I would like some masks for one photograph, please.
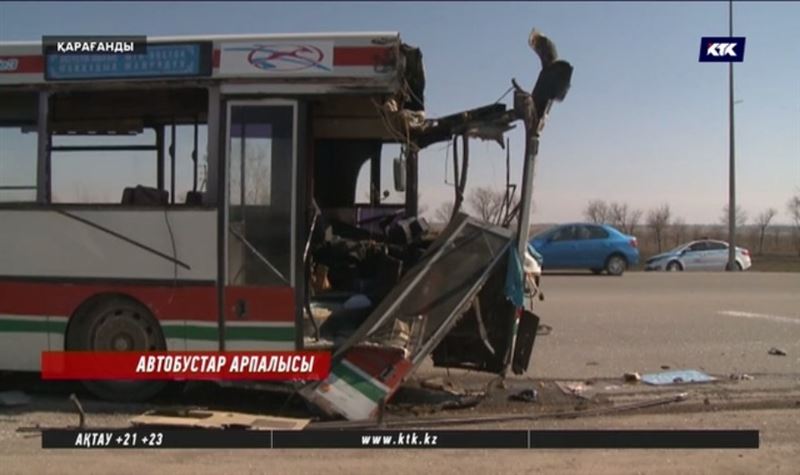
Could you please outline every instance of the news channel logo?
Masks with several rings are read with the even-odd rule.
[[[745,37],[701,37],[699,62],[742,62],[744,58],[745,46]]]

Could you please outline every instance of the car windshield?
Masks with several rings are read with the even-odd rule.
[[[666,252],[668,254],[677,253],[682,250],[688,245],[686,244],[682,244]]]

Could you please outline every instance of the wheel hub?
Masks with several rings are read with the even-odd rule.
[[[93,333],[93,349],[103,351],[124,351],[149,350],[154,344],[152,336],[153,332],[139,314],[126,309],[110,312],[100,320]]]

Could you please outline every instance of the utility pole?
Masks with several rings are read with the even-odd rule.
[[[729,215],[729,245],[728,262],[726,268],[729,272],[737,270],[735,256],[736,258],[736,211],[735,188],[735,152],[734,129],[734,91],[733,62],[729,62],[729,168],[729,203],[728,207]],[[733,27],[732,16],[733,0],[729,0],[729,37],[733,37]]]

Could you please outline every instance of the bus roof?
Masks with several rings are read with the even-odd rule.
[[[367,86],[376,91],[392,92],[400,85],[404,67],[402,43],[398,32],[355,32],[347,33],[257,34],[148,37],[146,54],[85,55],[49,52],[44,56],[41,42],[0,42],[0,87],[63,83],[122,81],[207,80],[234,80],[239,83],[286,83],[287,79],[300,80],[307,85],[336,84],[337,90]]]

